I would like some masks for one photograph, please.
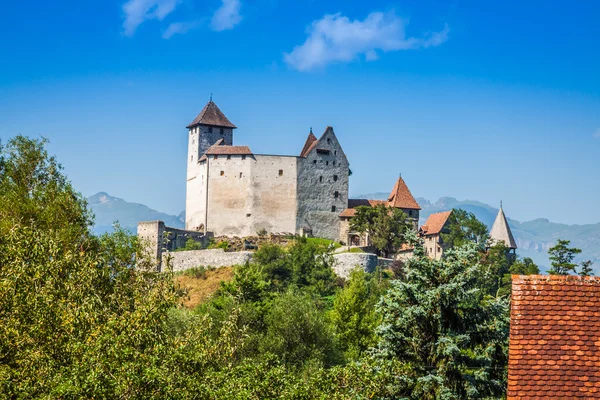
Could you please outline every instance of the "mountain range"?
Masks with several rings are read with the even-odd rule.
[[[585,260],[589,259],[595,262],[595,268],[600,265],[600,223],[580,225],[570,225],[551,222],[547,219],[540,218],[524,222],[520,222],[509,218],[509,223],[518,246],[518,254],[523,257],[531,257],[543,270],[550,265],[547,254],[548,249],[554,245],[558,239],[566,239],[571,240],[571,245],[583,250],[577,260]],[[113,222],[118,221],[121,226],[133,232],[137,232],[137,225],[139,221],[162,220],[168,227],[183,228],[185,224],[185,211],[176,216],[154,210],[142,204],[128,202],[120,198],[114,197],[104,192],[100,192],[87,199],[95,218],[93,229],[94,233],[99,234],[113,230]],[[490,228],[498,212],[498,209],[478,201],[466,200],[460,200],[450,197],[443,197],[434,202],[421,198],[416,199],[422,209],[420,215],[420,224],[423,224],[430,214],[455,208],[459,208],[472,213]],[[388,193],[378,192],[359,196],[356,198],[387,199]]]

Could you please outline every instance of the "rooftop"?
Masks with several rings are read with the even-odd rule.
[[[236,129],[235,125],[231,123],[218,107],[211,99],[197,116],[186,128],[190,128],[194,127],[198,125],[205,125],[221,127]]]
[[[445,225],[448,219],[452,212],[452,210],[443,212],[435,213],[430,215],[425,223],[421,228],[421,233],[425,235],[436,235],[440,233]]]
[[[590,277],[547,275],[533,275],[525,276],[513,275],[509,355],[508,384],[507,399],[551,398],[572,399],[583,398],[587,399],[600,398],[600,277]]]
[[[493,243],[497,243],[502,242],[508,247],[512,249],[517,249],[517,245],[515,240],[513,236],[502,208],[501,206],[494,223],[490,231],[490,238]]]

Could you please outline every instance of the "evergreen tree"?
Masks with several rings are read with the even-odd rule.
[[[575,255],[581,253],[581,250],[577,248],[569,248],[570,242],[569,240],[563,240],[559,239],[556,245],[550,248],[548,252],[551,263],[551,268],[549,273],[555,275],[567,275],[575,271],[577,264],[573,262]]]
[[[581,268],[579,275],[582,276],[593,276],[594,274],[592,266],[593,264],[594,263],[590,260],[580,262]]]
[[[378,330],[381,340],[376,352],[382,359],[397,359],[408,363],[416,376],[410,392],[410,399],[469,399],[500,395],[505,391],[509,316],[508,311],[508,298],[486,295],[486,283],[490,278],[488,269],[479,262],[480,253],[475,244],[469,243],[449,251],[445,259],[438,261],[429,259],[424,253],[422,245],[418,243],[415,247],[415,256],[406,263],[406,279],[392,281],[391,287],[381,300],[378,309],[384,319]]]

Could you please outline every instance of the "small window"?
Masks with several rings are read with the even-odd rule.
[[[331,209],[332,212],[335,212],[336,210],[336,206],[332,206]]]
[[[327,143],[330,144],[331,144],[331,142],[330,138],[327,138]]]
[[[190,162],[191,161],[193,161],[193,156],[192,154]]]
[[[223,135],[224,135],[224,129],[222,128],[220,128],[220,134]]]
[[[249,213],[245,215],[247,216],[245,217],[251,217],[251,214]]]
[[[337,150],[335,150],[334,153],[334,155],[337,155]]]
[[[333,180],[336,181],[338,180],[338,176],[337,175],[333,175]]]
[[[326,161],[326,165],[328,166],[329,165],[329,161]]]
[[[213,155],[213,159],[218,159],[218,155]]]
[[[334,167],[336,165],[336,161],[334,159],[333,163]]]
[[[213,132],[213,128],[212,127],[208,127],[208,133],[212,133]]]
[[[337,198],[335,199],[339,198],[339,193],[340,192],[336,191],[334,193],[334,198]]]
[[[313,164],[317,164],[317,160],[313,160]]]
[[[242,155],[241,158],[243,160],[247,159],[246,158],[246,155]]]
[[[319,178],[320,183],[321,182],[323,182],[323,178],[321,175]]]
[[[222,169],[220,172],[220,176],[224,176],[224,172]]]
[[[241,171],[239,174],[239,178],[241,179],[243,175],[243,174]]]
[[[192,144],[196,143],[195,142],[195,139],[192,139]]]
[[[283,174],[283,170],[279,170],[279,176],[282,176]]]
[[[231,159],[231,155],[227,155],[227,160],[230,160]]]

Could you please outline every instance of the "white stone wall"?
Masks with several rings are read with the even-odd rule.
[[[253,253],[248,251],[238,252],[226,252],[222,249],[209,249],[205,250],[196,250],[173,252],[165,252],[162,256],[162,260],[163,270],[168,265],[167,262],[170,262],[174,272],[181,271],[188,269],[202,266],[207,267],[224,267],[229,266],[242,265],[251,260]]]
[[[207,229],[216,235],[241,236],[255,235],[261,229],[276,233],[295,233],[297,173],[297,157],[262,155],[248,155],[244,158],[239,155],[224,156],[220,155],[216,159],[211,156],[208,161],[208,218]]]
[[[349,169],[348,161],[334,133],[332,128],[328,128],[315,148],[304,158],[299,158],[298,175],[298,204],[297,227],[298,232],[305,230],[311,230],[313,236],[326,238],[339,241],[341,226],[339,215],[348,206],[348,191]],[[318,152],[317,149],[330,150],[328,154]],[[334,197],[337,191],[338,197]]]
[[[367,272],[373,272],[378,265],[378,259],[377,255],[369,253],[341,253],[333,255],[334,260],[333,271],[339,276],[345,279],[349,277],[351,271],[357,267],[363,268]]]

